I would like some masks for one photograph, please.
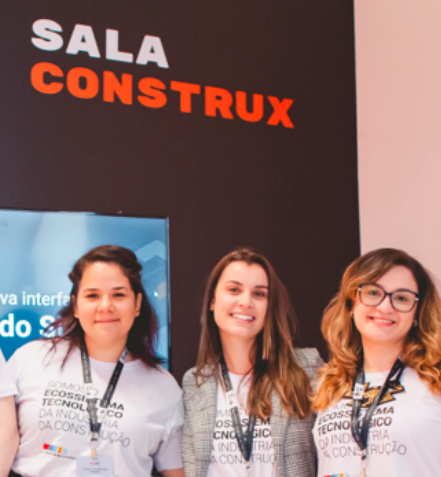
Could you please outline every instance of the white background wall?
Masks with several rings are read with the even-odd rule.
[[[441,0],[355,0],[356,71],[357,91],[361,245],[363,253],[376,248],[388,246],[404,249],[417,258],[440,279],[441,277]]]

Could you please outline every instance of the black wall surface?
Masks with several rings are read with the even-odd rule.
[[[168,216],[170,222],[172,333],[172,370],[178,379],[195,362],[199,335],[199,311],[205,279],[218,258],[238,245],[251,245],[265,252],[289,289],[301,324],[297,344],[323,347],[318,326],[324,306],[337,289],[339,277],[345,266],[359,254],[353,24],[353,4],[346,0],[320,1],[230,1],[216,2],[133,0],[100,2],[77,0],[73,2],[22,0],[1,5],[0,32],[0,207],[48,210],[89,211],[145,216]],[[232,106],[233,119],[205,115],[204,90],[208,86],[249,93],[248,110],[252,110],[251,94],[264,95],[264,116],[258,123],[241,120]],[[170,68],[105,60],[105,29],[119,30],[119,50],[137,54],[145,34],[160,37]],[[50,19],[62,26],[63,47],[56,51],[44,51],[32,45],[32,25],[38,19]],[[78,66],[97,74],[100,90],[92,99],[81,99],[71,94],[64,83],[67,73]],[[133,77],[133,104],[123,104],[117,96],[112,103],[103,100],[103,70],[112,72],[121,80],[122,72]],[[75,24],[91,25],[102,58],[91,58],[86,52],[66,55],[66,47]],[[62,82],[63,88],[57,95],[38,92],[29,79],[32,68],[42,61],[61,67],[65,78],[44,77],[44,82]],[[146,77],[159,79],[166,89],[149,92],[167,100],[161,108],[145,107],[138,99],[137,81]],[[169,90],[171,80],[201,85],[201,93],[193,96],[191,113],[180,112],[179,92]],[[268,125],[273,109],[267,96],[295,100],[284,115],[286,124]],[[86,88],[85,80],[80,80],[79,88]]]

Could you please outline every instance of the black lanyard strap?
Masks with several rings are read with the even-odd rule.
[[[242,455],[247,463],[250,461],[252,453],[254,432],[256,421],[256,416],[249,416],[247,429],[245,435],[244,434],[240,421],[239,411],[234,392],[226,364],[222,357],[221,362],[222,373],[226,394],[227,402],[230,409],[236,438]]]
[[[371,404],[367,409],[364,418],[359,426],[359,414],[363,399],[363,393],[365,385],[365,375],[362,365],[358,369],[354,385],[353,396],[351,419],[351,424],[352,436],[357,443],[361,451],[362,462],[367,458],[367,452],[368,434],[372,417],[377,406],[390,386],[393,384],[398,384],[405,367],[404,363],[399,359],[397,359],[389,373],[385,381]]]
[[[83,373],[83,378],[85,385],[86,398],[90,424],[91,436],[92,456],[96,458],[96,445],[98,441],[99,434],[104,416],[105,410],[109,406],[128,355],[128,350],[125,348],[119,358],[100,404],[101,411],[98,416],[96,401],[97,402],[93,395],[93,389],[90,362],[86,345],[84,341],[81,344],[81,358]]]

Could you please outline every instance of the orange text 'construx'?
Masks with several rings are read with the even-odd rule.
[[[39,62],[32,67],[30,77],[33,88],[40,93],[52,95],[66,92],[72,96],[84,100],[100,98],[107,103],[119,103],[125,105],[132,105],[136,103],[145,107],[156,109],[166,107],[171,95],[177,95],[179,99],[179,110],[183,113],[193,113],[195,101],[202,101],[205,115],[211,117],[220,117],[226,119],[239,119],[252,123],[262,122],[272,126],[282,126],[286,128],[295,128],[288,112],[294,101],[291,99],[247,93],[243,91],[233,91],[213,86],[204,86],[199,84],[177,81],[164,82],[157,78],[148,76],[135,80],[134,75],[127,73],[116,74],[109,70],[98,74],[90,68],[76,67],[66,70],[51,62]],[[111,29],[106,29],[105,60],[145,65],[154,63],[158,68],[170,68],[160,37],[145,35],[137,55],[119,50],[119,31]],[[86,54],[92,58],[102,58],[92,27],[88,25],[77,24],[73,29],[65,53],[71,55]],[[47,51],[60,50],[64,45],[61,25],[51,20],[37,20],[32,27],[37,36],[32,38],[33,45],[39,49]]]
[[[293,99],[282,99],[272,96],[265,97],[260,94],[248,94],[242,91],[231,92],[222,88],[175,81],[171,81],[169,85],[154,77],[143,77],[134,85],[133,75],[124,73],[119,76],[110,71],[104,71],[100,76],[91,69],[80,67],[75,67],[64,73],[60,67],[52,63],[42,62],[34,65],[31,71],[31,83],[34,89],[44,94],[59,94],[64,88],[74,97],[82,99],[91,99],[101,95],[104,102],[113,103],[117,100],[126,105],[132,105],[135,101],[148,108],[161,108],[167,105],[169,91],[180,96],[180,111],[184,113],[192,113],[192,99],[203,94],[205,107],[205,115],[214,117],[219,116],[226,119],[239,118],[248,122],[259,122],[263,120],[269,125],[275,126],[280,125],[289,128],[295,128],[287,113],[293,103]],[[251,107],[247,106],[248,101],[252,103]]]

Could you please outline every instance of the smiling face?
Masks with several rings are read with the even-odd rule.
[[[94,346],[106,346],[120,349],[124,348],[128,334],[134,322],[136,316],[139,315],[141,303],[141,293],[135,296],[129,280],[124,274],[120,266],[116,263],[98,262],[93,262],[85,268],[79,285],[77,298],[72,297],[74,305],[74,313],[80,323],[85,335],[85,341],[89,349]]]
[[[225,267],[219,279],[210,308],[213,312],[214,319],[219,329],[220,336],[222,341],[231,337],[241,338],[247,341],[254,341],[257,335],[263,328],[268,306],[268,278],[264,269],[258,264],[251,264],[241,261],[234,261]]]
[[[355,325],[361,335],[362,341],[364,346],[369,343],[382,344],[386,344],[402,348],[415,318],[417,307],[415,306],[411,311],[406,313],[395,310],[391,305],[390,296],[386,296],[384,300],[377,306],[366,306],[360,300],[358,292],[354,304],[352,311],[353,312]],[[407,290],[418,293],[418,287],[415,279],[411,271],[407,268],[403,266],[395,266],[374,283],[379,285],[387,292],[391,293],[398,290]]]

